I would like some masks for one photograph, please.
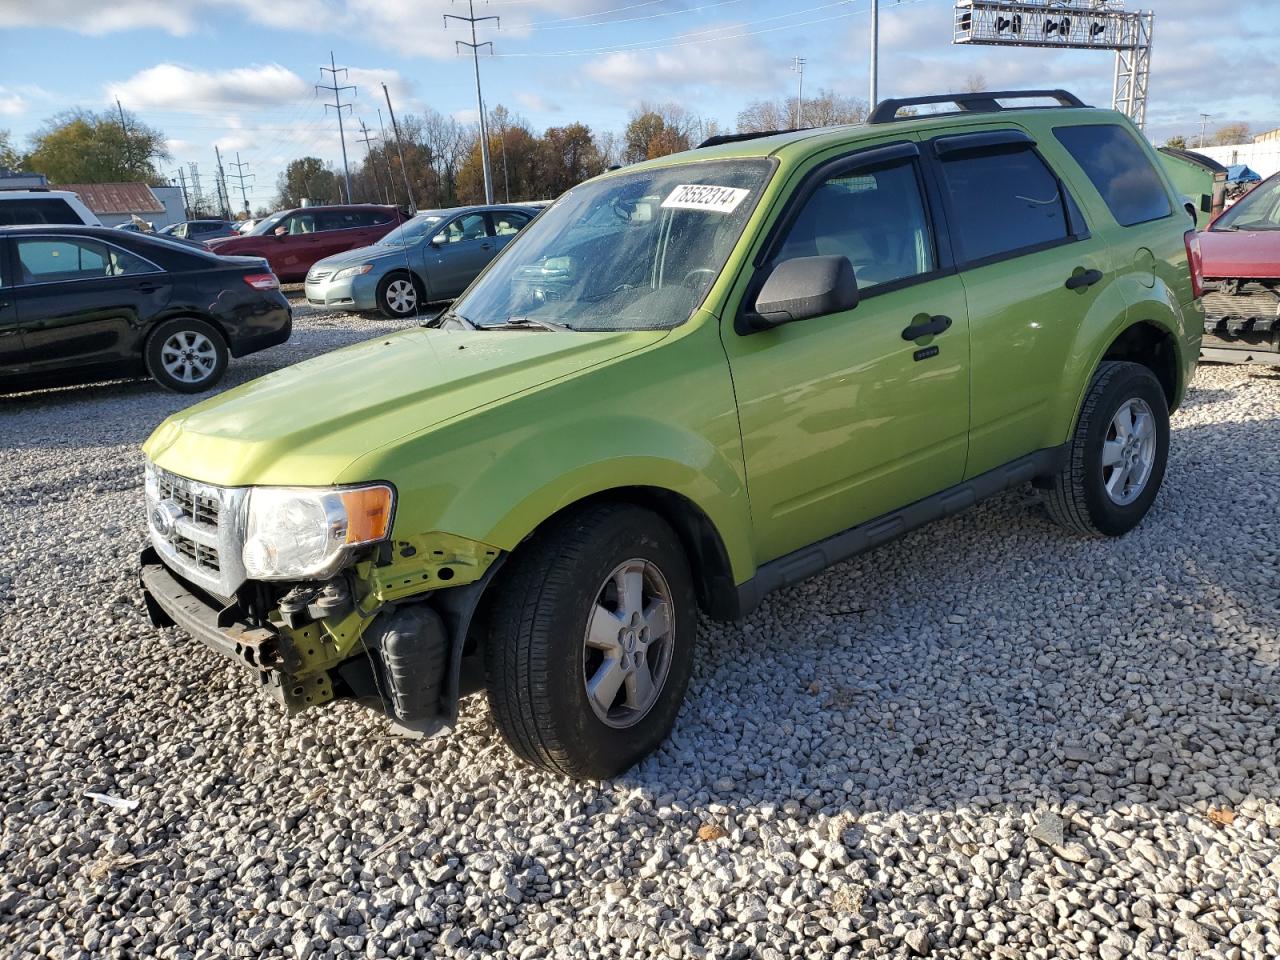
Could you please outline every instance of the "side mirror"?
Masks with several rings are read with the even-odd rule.
[[[757,297],[753,315],[747,316],[748,325],[754,330],[770,329],[792,322],[850,310],[858,305],[859,294],[852,264],[846,256],[816,256],[789,259],[778,264],[766,280]]]
[[[448,237],[443,233],[439,233],[432,237],[430,242],[433,247],[440,247],[446,244]]]

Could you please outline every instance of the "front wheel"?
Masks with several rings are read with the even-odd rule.
[[[227,367],[229,355],[226,340],[216,328],[207,322],[196,318],[179,318],[166,321],[158,326],[148,339],[145,350],[145,361],[148,372],[158,384],[176,392],[195,393],[210,389],[221,379]]]
[[[402,273],[388,275],[379,285],[376,298],[379,310],[385,316],[392,319],[399,319],[415,314],[419,305],[419,296],[417,287],[412,278]]]
[[[620,773],[657,748],[674,724],[691,672],[696,625],[695,600],[689,566],[678,537],[660,516],[628,504],[597,504],[561,518],[523,547],[507,566],[486,642],[485,668],[488,697],[495,724],[517,756],[544,769],[576,779],[603,779]]]
[[[1088,388],[1070,447],[1067,465],[1046,492],[1045,502],[1052,519],[1068,529],[1088,535],[1119,536],[1134,528],[1144,518],[1158,493],[1166,467],[1169,443],[1169,416],[1164,390],[1150,369],[1132,362],[1103,361]]]

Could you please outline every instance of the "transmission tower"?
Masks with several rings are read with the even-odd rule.
[[[236,169],[236,173],[230,175],[232,179],[237,181],[241,192],[244,210],[247,216],[250,211],[250,205],[247,199],[246,181],[252,181],[255,175],[244,173],[249,164],[241,162],[237,150],[235,162],[228,164]]]
[[[331,68],[321,67],[321,72],[331,74],[332,84],[315,84],[317,91],[324,90],[331,92],[334,97],[334,103],[325,102],[325,108],[333,107],[337,115],[343,164],[345,188],[347,203],[351,203],[351,183],[345,143],[345,135],[342,118],[343,110],[351,110],[351,104],[342,102],[341,95],[344,90],[356,91],[356,87],[352,85],[340,85],[337,80],[340,73],[345,77],[348,72],[346,68],[337,68],[333,53],[331,50]]]
[[[1113,107],[1131,118],[1140,129],[1145,127],[1154,22],[1154,13],[1147,11],[1126,11],[1122,0],[956,0],[953,43],[1049,48],[1111,50],[1116,56],[1113,86]]]
[[[467,0],[469,12],[469,16],[443,15],[446,28],[450,19],[468,23],[471,31],[471,42],[456,41],[455,49],[466,47],[472,50],[474,64],[480,127],[480,133],[485,199],[486,204],[493,204],[493,188],[490,167],[486,114],[481,88],[478,53],[481,47],[488,47],[493,51],[493,42],[478,43],[476,36],[476,24],[488,20],[497,21],[500,30],[500,17],[494,16],[476,17],[474,13],[474,0]]]

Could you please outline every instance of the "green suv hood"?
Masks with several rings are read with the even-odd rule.
[[[666,332],[576,333],[532,330],[480,331],[446,331],[417,328],[368,341],[274,372],[177,413],[162,423],[144,445],[144,451],[160,468],[207,483],[234,486],[269,484],[322,485],[333,483],[352,462],[381,447],[507,397],[600,364],[662,339]]]

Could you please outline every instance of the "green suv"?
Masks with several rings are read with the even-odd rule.
[[[689,680],[700,610],[717,619],[742,618],[768,593],[999,491],[1029,482],[1041,490],[1050,514],[1075,534],[1120,536],[1141,521],[1158,493],[1167,460],[1170,416],[1194,371],[1204,321],[1193,281],[1195,247],[1180,200],[1149,145],[1121,114],[1088,108],[1064,91],[951,95],[881,103],[865,125],[716,139],[693,151],[614,171],[570,190],[537,218],[438,320],[280,370],[168,418],[145,443],[149,544],[141,565],[150,614],[243,663],[289,713],[348,697],[383,711],[401,731],[425,735],[450,729],[462,695],[485,690],[496,726],[519,757],[572,778],[610,777],[657,748],[672,726]],[[950,103],[958,109],[900,118],[901,109]]]

